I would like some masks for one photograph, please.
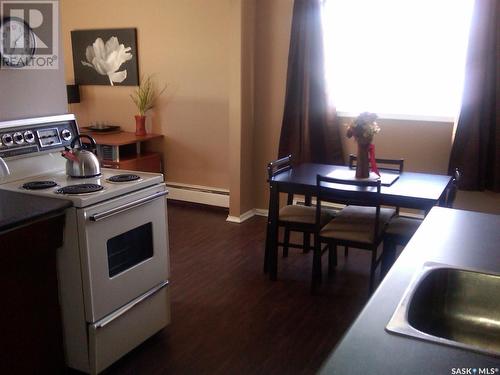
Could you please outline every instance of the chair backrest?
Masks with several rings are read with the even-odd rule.
[[[376,158],[377,167],[383,171],[389,171],[393,172],[402,173],[404,168],[404,159],[392,159]],[[357,155],[349,154],[349,168],[353,169],[356,167],[357,159]]]
[[[376,207],[373,237],[374,240],[379,232],[379,226],[381,194],[381,180],[350,180],[338,179],[325,176],[317,175],[316,182],[316,193],[317,199],[316,220],[317,230],[320,230],[321,201],[325,201],[341,203],[349,205]]]
[[[283,172],[287,171],[291,169],[291,161],[292,155],[288,155],[288,156],[282,158],[268,163],[267,169],[268,175],[268,182],[270,182],[272,178],[273,177]]]
[[[292,169],[291,163],[292,155],[287,156],[282,158],[268,163],[267,169],[268,177],[268,182],[271,183],[273,177],[274,177],[281,173],[288,171]],[[287,194],[287,204],[289,205],[293,203],[293,194]]]
[[[445,206],[449,208],[452,208],[455,200],[457,191],[458,189],[458,185],[461,175],[461,174],[458,168],[456,168],[454,172],[454,175],[451,183],[448,189],[448,191],[446,195]]]

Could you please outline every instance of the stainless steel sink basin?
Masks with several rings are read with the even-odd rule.
[[[405,293],[387,327],[388,331],[434,342],[476,351],[500,357],[500,275],[496,275],[461,269],[433,263],[426,263],[420,273],[415,277]]]

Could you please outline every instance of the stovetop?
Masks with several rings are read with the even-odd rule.
[[[75,207],[85,207],[146,188],[163,182],[163,174],[109,169],[102,169],[102,175],[94,178],[71,178],[66,175],[66,160],[61,156],[60,152],[70,145],[74,135],[79,134],[76,118],[72,114],[0,122],[0,157],[4,158],[10,170],[10,174],[1,178],[0,183],[0,189],[60,199],[65,199],[71,201]],[[111,177],[126,174],[132,174],[136,176],[129,176]]]
[[[28,177],[2,184],[0,184],[0,189],[8,190],[30,194],[68,200],[72,201],[75,207],[86,207],[112,198],[158,184],[163,182],[163,175],[157,173],[153,173],[132,171],[109,169],[103,168],[101,176],[92,178],[74,178],[68,177],[64,171],[58,171],[40,175]],[[132,181],[117,182],[111,177],[126,174],[131,174],[139,177],[129,178]],[[43,189],[28,189],[22,187],[27,183],[31,187],[39,187],[40,183],[32,184],[39,181],[50,187]],[[79,185],[79,188],[67,188],[67,186]],[[128,179],[123,176],[117,179],[119,180]],[[103,188],[96,187],[89,188],[93,185],[97,185]],[[66,194],[63,190],[68,190],[71,194]],[[50,181],[54,182],[56,186],[51,186]],[[86,191],[87,188],[98,191]],[[82,185],[88,185],[84,189]]]

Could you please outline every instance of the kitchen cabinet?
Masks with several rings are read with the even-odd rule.
[[[2,298],[0,313],[2,324],[0,339],[0,374],[32,374],[39,373],[56,374],[65,371],[61,319],[58,298],[58,289],[56,263],[57,249],[62,245],[64,218],[64,209],[70,205],[67,201],[34,197],[27,197],[23,194],[8,192],[0,190],[0,291]]]

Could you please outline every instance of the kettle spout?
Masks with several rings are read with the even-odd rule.
[[[68,149],[65,149],[67,150],[61,152],[61,156],[62,156],[68,160],[76,162],[78,162],[78,159],[73,152]]]
[[[8,166],[4,160],[0,157],[0,178],[6,177],[6,176],[10,175],[10,171]]]

